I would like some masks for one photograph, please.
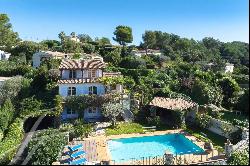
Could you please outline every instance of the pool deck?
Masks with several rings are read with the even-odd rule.
[[[173,130],[159,131],[147,132],[143,134],[125,134],[119,135],[103,136],[99,136],[87,138],[83,139],[82,141],[87,147],[88,142],[92,142],[91,145],[95,147],[93,151],[89,152],[87,148],[87,153],[88,155],[88,152],[92,154],[90,155],[95,157],[88,157],[88,161],[92,162],[99,161],[112,161],[111,155],[108,148],[107,141],[111,139],[129,138],[133,137],[152,136],[159,135],[172,134],[176,133],[185,135],[185,137],[194,143],[205,151],[204,146],[205,143],[193,136],[183,130],[179,129],[180,130]],[[213,149],[211,153],[202,155],[189,154],[180,156],[181,158],[185,157],[189,158],[189,163],[194,163],[202,161],[206,161],[209,159],[213,159],[213,156],[218,156],[218,151],[214,149]],[[160,160],[163,160],[160,158],[157,159],[157,161],[151,160],[149,164],[151,165]],[[122,164],[122,163],[110,163],[115,164]],[[124,164],[132,164],[125,162],[127,163],[123,163]],[[135,162],[139,162],[141,161],[137,161]],[[137,163],[132,163],[135,164]]]

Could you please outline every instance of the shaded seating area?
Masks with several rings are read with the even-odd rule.
[[[198,107],[198,104],[190,100],[182,98],[172,98],[158,97],[154,97],[154,99],[149,103],[150,109],[149,108],[151,117],[156,117],[156,116],[160,117],[162,123],[169,127],[178,128],[179,124],[177,121],[178,119],[178,122],[182,121],[184,124],[187,117],[189,118],[190,116],[193,117],[192,113],[193,114],[194,114]],[[191,113],[187,112],[191,112],[191,110],[195,112]],[[186,113],[188,113],[188,114],[184,114]]]

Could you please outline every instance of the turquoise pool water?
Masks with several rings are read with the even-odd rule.
[[[166,135],[151,136],[137,137],[130,138],[116,139],[110,140],[108,141],[108,145],[111,155],[112,160],[120,161],[122,160],[127,161],[133,159],[131,158],[139,159],[142,157],[147,157],[151,156],[151,157],[164,155],[165,151],[167,150],[173,153],[174,154],[182,154],[201,153],[205,151],[199,147],[186,138],[184,135],[180,134],[168,134]]]

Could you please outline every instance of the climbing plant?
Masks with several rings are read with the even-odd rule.
[[[55,113],[56,115],[60,115],[63,111],[63,108],[62,103],[63,99],[60,95],[56,95],[54,100],[55,106]]]
[[[175,128],[185,128],[185,116],[184,118],[185,112],[187,110],[173,110],[172,113],[174,121],[173,123]]]
[[[102,95],[88,95],[70,96],[65,98],[65,106],[68,108],[70,108],[76,111],[81,115],[86,108],[91,107],[101,107],[104,103],[108,103],[111,99],[119,100],[120,98],[120,94],[116,93],[112,93],[114,94]]]
[[[125,76],[126,77],[120,76],[116,77],[103,77],[99,78],[99,82],[102,83],[107,86],[110,85],[110,86],[114,86],[118,84],[120,84],[128,88],[129,89],[130,89],[135,86],[135,83],[133,79],[129,77]]]

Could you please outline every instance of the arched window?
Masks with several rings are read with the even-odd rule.
[[[89,92],[90,96],[92,94],[97,94],[97,87],[95,86],[90,86],[89,88]]]
[[[76,87],[68,87],[68,96],[71,96],[76,95]]]

